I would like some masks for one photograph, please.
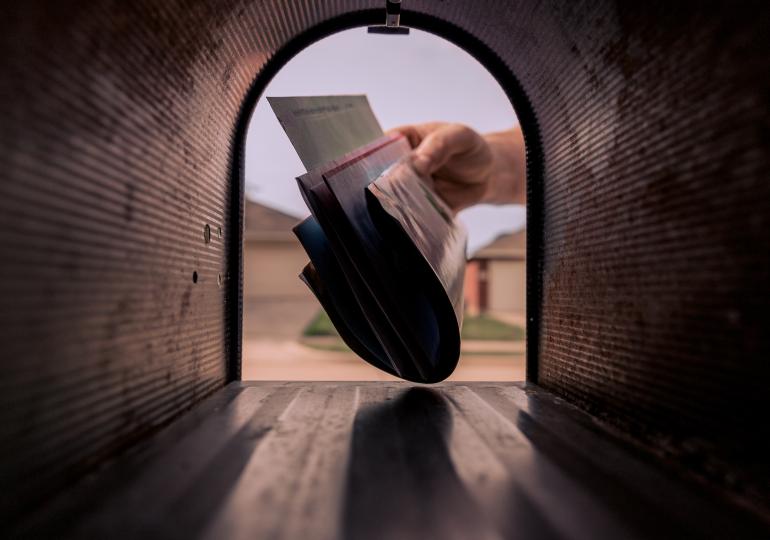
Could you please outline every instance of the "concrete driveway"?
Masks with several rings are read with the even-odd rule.
[[[243,345],[242,380],[285,380],[392,381],[397,379],[378,369],[371,366],[350,351],[323,350],[307,346],[297,341],[273,341],[262,339],[245,339]],[[449,380],[460,381],[517,381],[525,379],[525,357],[522,342],[518,350],[501,353],[486,354],[481,351],[463,351],[457,368]]]
[[[324,350],[324,338],[307,339],[316,345],[301,343],[301,335],[304,329],[319,311],[320,307],[316,299],[309,295],[307,299],[265,299],[244,301],[244,330],[242,376],[243,380],[318,380],[391,381],[397,379],[371,366],[350,351]],[[512,381],[524,379],[525,342],[464,341],[459,365],[450,380],[465,381]],[[339,342],[338,338],[331,337],[325,339],[331,342]]]

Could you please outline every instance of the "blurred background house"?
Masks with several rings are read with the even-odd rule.
[[[516,324],[522,324],[525,319],[526,305],[526,228],[515,232],[501,234],[494,240],[473,253],[467,263],[464,287],[466,312],[471,316],[488,315],[498,319]]]
[[[296,338],[318,310],[318,304],[310,291],[297,277],[309,259],[291,230],[302,219],[276,209],[247,199],[245,207],[244,262],[244,333],[246,337],[263,337],[276,340]]]

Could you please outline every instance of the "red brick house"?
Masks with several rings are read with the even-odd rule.
[[[493,314],[524,316],[526,309],[526,230],[499,235],[495,240],[473,253],[467,264],[464,287],[466,311],[471,315]]]

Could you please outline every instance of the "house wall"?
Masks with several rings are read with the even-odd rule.
[[[479,265],[478,261],[470,261],[467,263],[464,281],[464,286],[465,310],[467,314],[474,316],[480,314],[480,308],[479,273]]]
[[[246,241],[244,247],[244,273],[243,280],[245,300],[274,299],[291,299],[306,298],[311,294],[306,285],[297,277],[308,261],[308,257],[297,242],[280,242]]]
[[[523,314],[526,309],[526,262],[522,260],[513,261],[497,260],[489,260],[487,271],[489,292],[488,297],[488,311],[518,314]]]

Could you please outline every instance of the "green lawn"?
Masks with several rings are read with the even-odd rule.
[[[309,337],[314,336],[337,336],[338,334],[326,312],[322,308],[313,320],[306,327],[303,332],[303,336]]]
[[[461,333],[461,338],[465,340],[488,340],[511,341],[520,341],[525,339],[525,331],[523,327],[508,324],[487,316],[481,315],[476,317],[465,316]]]
[[[465,316],[461,336],[464,340],[487,340],[520,341],[525,339],[525,329],[519,326],[510,325],[487,316],[482,315],[475,317]],[[303,335],[307,337],[320,336],[337,336],[338,334],[325,311],[321,310],[304,330]]]

